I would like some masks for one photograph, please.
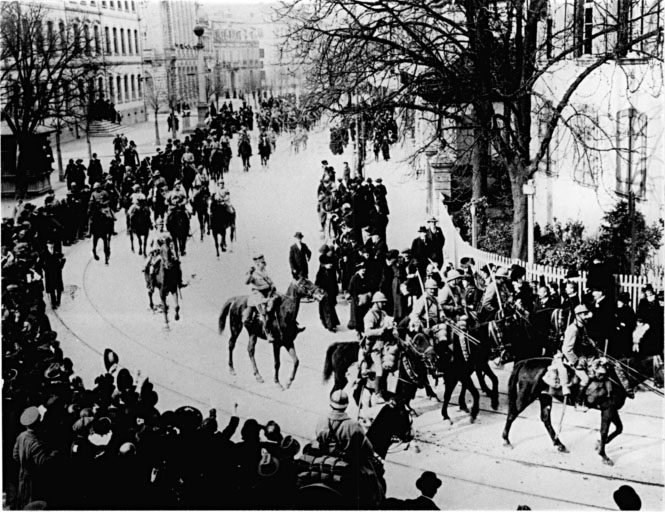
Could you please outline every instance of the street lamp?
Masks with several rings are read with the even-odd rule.
[[[204,46],[202,37],[205,31],[204,27],[200,25],[195,26],[193,31],[198,38],[198,43],[196,47],[198,53],[197,57],[198,91],[198,103],[197,107],[198,115],[198,119],[197,128],[206,128],[205,120],[207,112],[206,81],[204,67]]]

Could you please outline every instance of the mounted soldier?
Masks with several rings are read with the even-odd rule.
[[[247,307],[243,312],[243,322],[248,328],[253,321],[255,313],[259,312],[259,317],[265,331],[266,339],[272,344],[275,340],[270,327],[269,320],[273,301],[271,300],[275,294],[275,288],[272,280],[266,272],[266,262],[263,255],[257,255],[253,259],[257,267],[252,266],[247,274],[246,284],[250,286],[251,291],[248,298]]]
[[[396,337],[395,326],[392,318],[383,311],[388,300],[382,292],[375,292],[372,298],[372,306],[365,315],[363,321],[364,329],[358,357],[360,377],[368,376],[371,371],[375,374],[374,387],[378,400],[382,398],[385,390],[384,371],[382,356],[384,352],[385,344],[394,344]]]

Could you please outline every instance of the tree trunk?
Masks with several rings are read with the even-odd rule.
[[[512,165],[509,171],[513,204],[513,235],[511,257],[520,259],[525,261],[527,257],[527,198],[523,191],[523,186],[526,182],[526,174],[525,169],[518,163]]]
[[[16,138],[17,149],[16,154],[15,179],[15,195],[16,199],[24,199],[27,194],[28,185],[27,168],[27,156],[30,145],[29,139],[25,136],[17,135]]]
[[[92,150],[90,134],[89,129],[89,124],[86,124],[85,134],[86,136],[86,141],[88,150],[88,154],[89,160],[92,160]]]
[[[65,181],[65,178],[62,157],[62,153],[60,136],[61,132],[60,129],[60,125],[58,124],[55,134],[56,146],[56,150],[57,160],[59,175],[59,181],[61,182]]]
[[[161,143],[160,142],[159,130],[158,119],[158,108],[156,108],[154,114],[154,122],[155,130],[156,144],[158,147]]]

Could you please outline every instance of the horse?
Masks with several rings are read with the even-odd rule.
[[[250,163],[250,158],[252,155],[252,150],[250,142],[246,139],[242,139],[239,144],[238,149],[238,156],[242,157],[243,169],[246,173],[251,166]]]
[[[210,204],[210,227],[212,231],[217,257],[220,256],[219,248],[221,247],[222,252],[225,252],[227,247],[226,240],[226,232],[230,227],[229,242],[235,241],[235,236],[236,232],[235,228],[236,212],[232,205],[225,202],[217,201],[213,199]],[[218,241],[219,236],[221,236],[221,245]]]
[[[404,402],[407,406],[415,396],[417,389],[425,387],[428,397],[438,399],[427,380],[428,368],[433,367],[436,363],[437,356],[428,339],[422,336],[410,342],[398,341],[399,349],[398,379],[394,394],[398,401]],[[348,342],[334,342],[327,348],[323,372],[323,381],[327,383],[334,372],[335,380],[332,390],[344,389],[348,383],[346,375],[350,367],[357,362],[360,346],[360,341],[352,341]],[[353,395],[356,403],[360,403],[361,393],[368,383],[368,377],[360,378],[355,387]]]
[[[324,291],[305,278],[301,278],[291,283],[285,295],[277,295],[275,303],[275,314],[271,321],[271,327],[276,336],[273,343],[274,369],[274,381],[280,389],[284,389],[279,380],[280,358],[281,347],[285,348],[291,357],[293,364],[293,369],[287,385],[287,389],[293,383],[299,364],[294,344],[295,339],[300,331],[297,325],[296,318],[301,298],[313,298],[318,301],[322,300],[325,295]],[[242,320],[243,313],[247,306],[248,295],[231,297],[223,306],[218,322],[220,335],[223,333],[228,316],[231,333],[229,340],[229,371],[234,376],[233,352],[238,337],[244,326],[249,335],[248,352],[256,380],[260,383],[264,382],[257,367],[254,355],[258,338],[267,339],[257,318],[249,327],[245,326]]]
[[[268,164],[268,162],[271,155],[271,148],[270,141],[266,138],[261,138],[258,147],[262,167],[266,167]]]
[[[186,255],[186,244],[190,229],[190,223],[189,216],[184,207],[176,207],[167,216],[166,223],[166,227],[172,238],[174,243],[176,255]]]
[[[191,201],[192,209],[196,213],[200,227],[200,239],[203,240],[206,229],[209,235],[210,234],[211,226],[210,216],[208,210],[208,205],[210,193],[207,186],[201,186],[195,193]]]
[[[553,397],[560,401],[565,400],[560,389],[553,391],[543,378],[552,362],[551,358],[540,357],[516,362],[508,382],[509,410],[502,436],[505,446],[512,447],[509,438],[510,429],[517,416],[537,399],[540,401],[541,419],[555,447],[562,453],[568,452],[551,425],[551,409]],[[625,403],[627,394],[623,386],[619,383],[615,373],[611,367],[606,382],[596,380],[592,380],[586,388],[584,399],[587,406],[601,411],[600,439],[595,447],[604,463],[611,466],[614,462],[606,455],[605,446],[622,433],[623,426],[618,412]],[[633,358],[619,361],[626,369],[627,376],[631,383],[640,383],[648,378],[657,376],[660,370],[662,376],[662,367],[658,368],[651,357],[638,360]],[[612,424],[616,427],[610,435],[609,430]]]
[[[157,223],[158,219],[162,218],[163,219],[167,209],[165,195],[161,188],[153,187],[149,196],[151,208],[152,208],[154,217],[154,222]]]
[[[93,247],[92,252],[95,260],[99,260],[96,250],[99,239],[102,239],[103,243],[105,259],[105,264],[109,264],[110,255],[111,251],[110,246],[111,237],[113,233],[114,225],[114,217],[111,209],[107,207],[108,208],[97,208],[92,214],[90,220],[90,228],[93,238]]]
[[[134,235],[137,236],[139,247],[139,255],[147,256],[147,243],[149,232],[153,228],[150,212],[147,206],[143,204],[129,209],[127,216],[127,226],[130,239],[131,249],[134,253]]]
[[[149,299],[150,309],[154,311],[154,305],[152,297],[155,288],[159,289],[160,298],[167,328],[169,327],[167,295],[172,294],[175,300],[175,319],[177,322],[180,318],[179,314],[180,308],[179,303],[180,277],[179,273],[175,267],[177,263],[170,250],[161,250],[162,258],[167,258],[166,266],[161,258],[156,264],[158,267],[156,271],[151,273],[147,267],[145,271],[144,270]]]
[[[193,163],[185,163],[182,167],[182,179],[181,181],[187,197],[188,197],[196,176],[197,176],[197,171]]]

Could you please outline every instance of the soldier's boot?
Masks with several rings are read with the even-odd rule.
[[[269,326],[268,314],[264,306],[259,308],[259,317],[265,333],[267,341],[271,343],[275,341],[272,331]]]
[[[586,413],[589,409],[586,403],[586,394],[585,392],[588,384],[583,386],[581,384],[578,388],[577,393],[575,397],[575,409],[581,412]]]

